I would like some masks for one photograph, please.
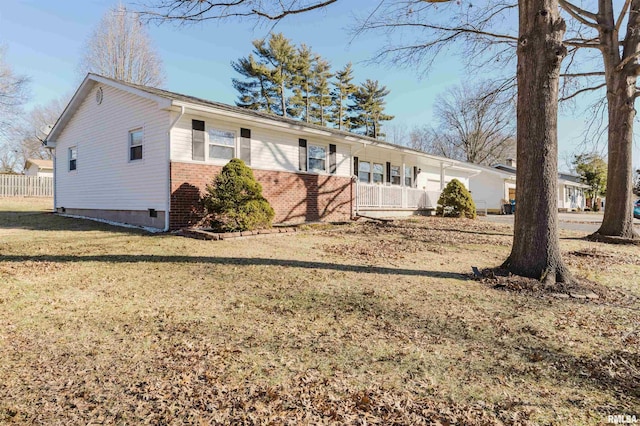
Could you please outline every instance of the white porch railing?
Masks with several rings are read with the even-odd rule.
[[[419,189],[406,187],[375,184],[369,184],[360,182],[356,182],[356,205],[358,209],[367,208],[402,209],[435,209],[440,195],[440,191],[427,191]]]

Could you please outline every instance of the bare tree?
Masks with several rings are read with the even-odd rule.
[[[518,107],[518,155],[520,162],[517,173],[518,185],[518,198],[521,204],[515,225],[512,251],[505,264],[510,272],[543,280],[550,285],[571,279],[561,259],[557,226],[557,108],[560,65],[567,52],[561,41],[566,27],[559,14],[558,0],[520,0],[517,5],[497,1],[484,8],[472,8],[481,11],[471,18],[463,12],[446,21],[439,12],[456,5],[446,0],[388,2],[383,0],[375,10],[383,10],[382,4],[398,5],[407,16],[419,11],[421,18],[415,24],[402,27],[424,32],[427,39],[407,51],[423,58],[432,58],[444,48],[460,41],[466,46],[477,46],[476,54],[482,49],[509,52],[517,45]],[[231,3],[216,3],[205,0],[159,0],[154,3],[161,10],[155,16],[167,20],[189,21],[227,18],[233,16],[256,16],[269,19],[279,19],[290,14],[320,8],[336,1],[290,1],[286,8],[283,2],[264,2],[260,0],[241,0]],[[492,27],[500,24],[503,19],[502,13],[516,10],[519,14],[518,36],[492,31]],[[264,11],[263,4],[271,4],[277,11]],[[484,44],[488,37],[499,42]],[[381,19],[378,24],[382,28],[386,23]],[[467,3],[459,0],[456,4]]]
[[[561,257],[557,224],[557,136],[558,90],[561,63],[568,51],[562,42],[566,26],[559,13],[558,0],[519,0],[519,32],[517,76],[518,86],[517,111],[517,155],[518,159],[516,197],[518,201],[518,213],[515,218],[512,250],[504,265],[510,272],[520,275],[537,278],[549,285],[570,281],[571,277]]]
[[[5,48],[0,46],[0,138],[6,137],[14,125],[16,120],[20,115],[23,106],[27,100],[28,96],[27,91],[29,79],[26,76],[16,75],[10,65],[5,62]]]
[[[27,77],[15,74],[11,66],[5,62],[5,48],[0,46],[0,173],[11,173],[17,171],[19,159],[19,146],[14,138],[15,129],[22,112],[22,107],[26,103],[28,96],[27,92],[29,79]]]
[[[435,132],[432,148],[468,162],[479,164],[490,165],[511,156],[515,156],[515,115],[514,106],[509,97],[494,84],[487,81],[483,81],[473,86],[460,86],[450,89],[443,95],[438,96],[435,106],[435,114],[439,121],[439,125]]]
[[[599,0],[595,11],[590,11],[567,0],[559,0],[560,5],[574,20],[574,28],[569,38],[565,40],[565,44],[570,47],[570,59],[563,74],[574,79],[580,79],[580,83],[576,83],[577,90],[570,94],[564,94],[566,99],[605,88],[607,104],[608,164],[607,180],[608,184],[607,203],[602,224],[596,235],[614,236],[632,239],[639,238],[633,228],[633,181],[632,151],[633,143],[633,127],[635,115],[635,100],[640,94],[636,84],[640,69],[640,0],[625,0],[616,11],[613,0]],[[586,51],[583,55],[589,55],[590,50],[599,52],[601,57],[600,64],[587,60],[577,55]],[[622,29],[626,21],[626,30]]]
[[[18,165],[24,165],[27,159],[31,158],[40,159],[52,159],[52,155],[51,150],[46,148],[43,143],[47,135],[62,113],[68,101],[68,96],[63,98],[55,99],[45,104],[36,106],[28,112],[13,132],[14,148],[16,152],[17,162]]]
[[[152,45],[151,40],[137,13],[128,10],[120,4],[106,13],[88,41],[84,49],[84,54],[79,66],[80,71],[84,74],[91,72],[123,81],[147,86],[160,87],[164,82],[164,73],[162,60]]]

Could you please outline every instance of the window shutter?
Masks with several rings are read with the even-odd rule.
[[[241,135],[240,144],[240,159],[244,161],[247,165],[251,166],[251,130],[249,129],[241,128],[240,135]]]
[[[305,139],[299,139],[299,170],[302,171],[307,171],[307,140]]]
[[[417,188],[417,184],[418,168],[419,167],[415,166],[413,168],[413,179],[412,183],[414,188]]]
[[[358,176],[359,168],[359,158],[355,156],[354,157],[353,175]]]
[[[205,122],[200,120],[192,120],[192,159],[198,161],[205,161]]]
[[[390,162],[386,162],[386,182],[389,183],[391,182],[391,164]]]
[[[329,147],[329,170],[331,174],[336,174],[337,169],[336,164],[336,145],[334,144],[330,144]]]

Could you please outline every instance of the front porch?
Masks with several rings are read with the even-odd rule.
[[[380,217],[383,216],[408,216],[414,214],[433,214],[437,206],[437,202],[440,196],[441,191],[431,191],[403,186],[365,183],[356,180],[355,185],[355,215],[363,215]]]

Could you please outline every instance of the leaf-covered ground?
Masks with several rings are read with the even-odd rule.
[[[507,255],[512,238],[510,226],[465,220],[417,218],[384,224],[370,222],[310,229],[295,234],[233,241],[198,241],[171,235],[153,235],[55,216],[33,210],[44,205],[1,199],[0,212],[0,424],[457,424],[461,425],[524,424],[603,424],[611,414],[640,415],[640,249],[583,241],[577,233],[563,233],[561,243],[566,261],[575,275],[594,283],[603,296],[595,300],[559,299],[541,293],[505,291],[472,276],[471,265],[481,269],[497,267]]]

